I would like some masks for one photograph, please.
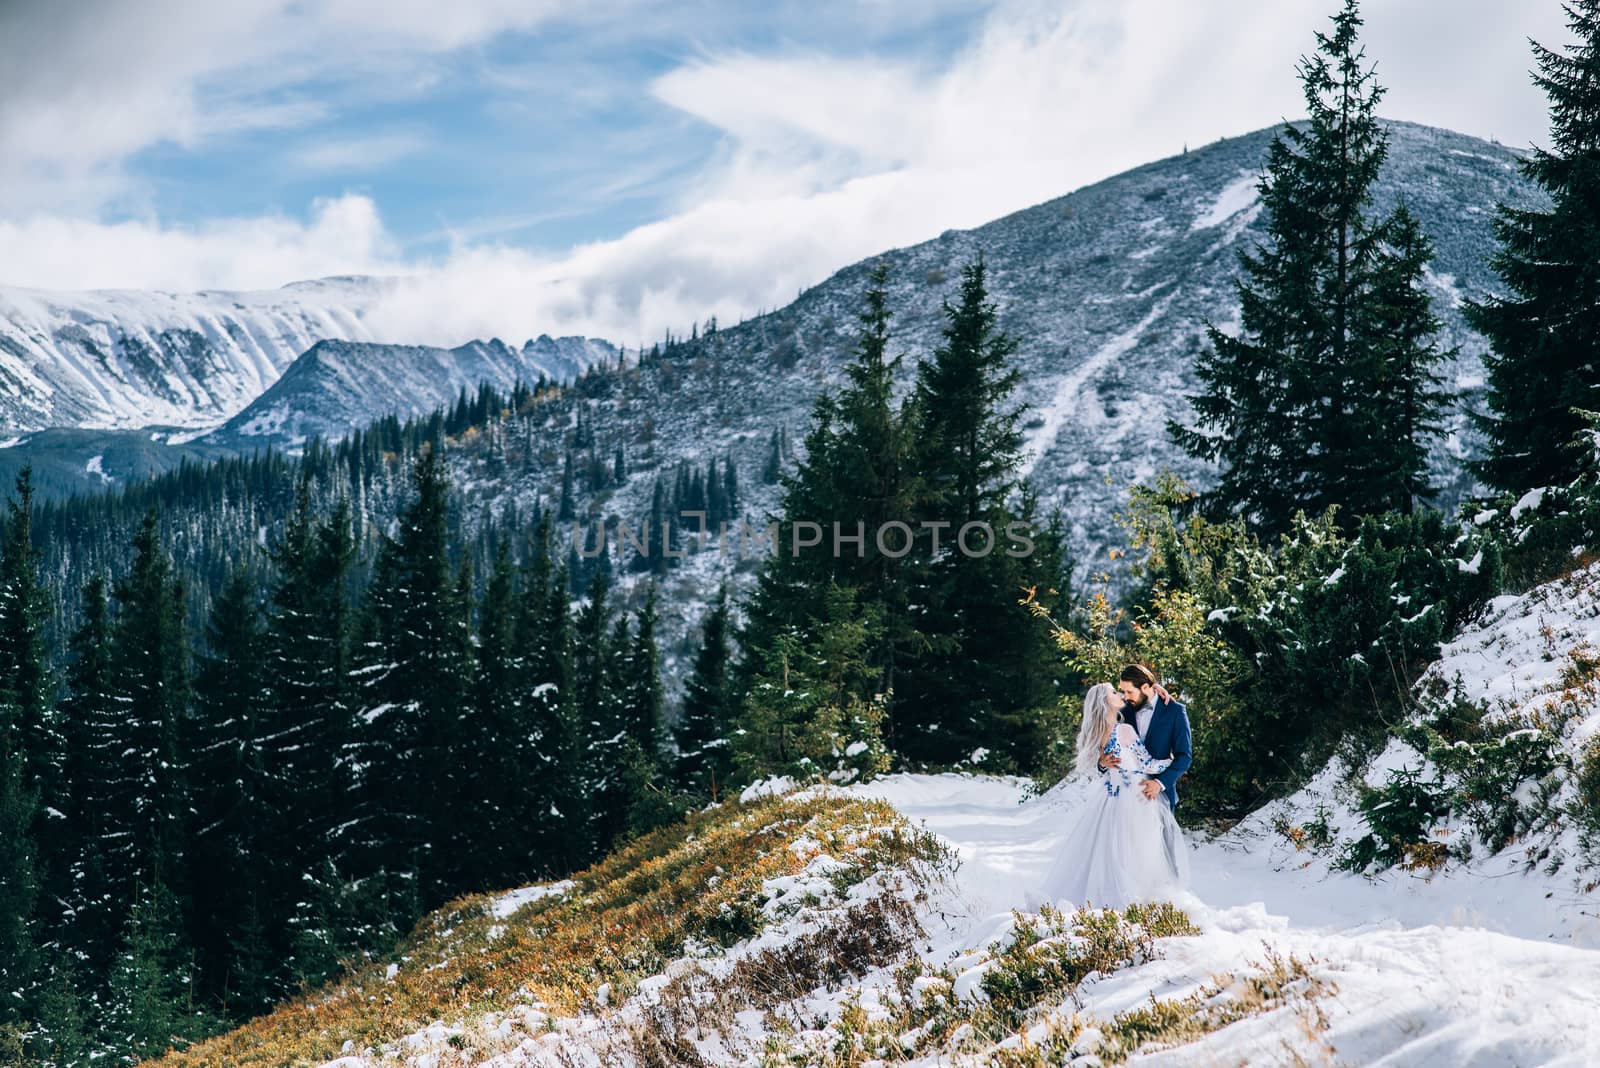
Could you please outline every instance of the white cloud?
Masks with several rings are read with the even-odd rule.
[[[403,131],[392,131],[367,135],[320,139],[301,145],[289,153],[288,162],[303,171],[337,173],[361,172],[381,169],[400,160],[420,153],[427,148],[427,140],[421,134]]]
[[[798,289],[857,259],[956,227],[969,227],[1192,145],[1266,126],[1302,109],[1293,67],[1334,5],[1326,0],[1206,0],[1079,0],[1066,6],[1015,0],[991,11],[978,38],[943,66],[792,50],[707,54],[661,77],[650,88],[658,100],[720,132],[720,145],[663,219],[611,239],[545,255],[466,239],[435,263],[400,262],[370,200],[348,196],[326,201],[305,224],[281,218],[224,220],[195,227],[96,223],[57,217],[0,225],[0,258],[13,282],[50,286],[259,286],[330,273],[412,271],[396,297],[374,310],[374,325],[392,339],[452,343],[489,334],[515,340],[540,332],[593,334],[631,345],[714,314],[724,323],[791,300]],[[1384,113],[1520,142],[1543,137],[1544,101],[1527,83],[1527,35],[1554,44],[1565,38],[1559,14],[1491,0],[1461,0],[1438,26],[1402,0],[1371,0],[1365,40],[1390,91]],[[388,39],[422,49],[481,39],[522,17],[522,5],[483,0],[432,25],[417,4],[395,8]],[[355,25],[371,17],[377,0],[347,0],[320,11],[324,24]],[[561,210],[561,205],[497,205],[505,217]],[[330,146],[319,162],[333,168],[353,161]],[[603,157],[595,159],[596,182],[616,180]]]
[[[122,173],[123,161],[138,151],[166,142],[190,149],[212,138],[264,127],[304,125],[327,114],[326,103],[293,97],[292,87],[320,78],[327,82],[360,77],[367,91],[397,92],[410,83],[392,68],[401,68],[425,85],[427,77],[411,71],[430,55],[476,44],[504,31],[528,29],[558,13],[556,3],[524,0],[330,0],[306,5],[295,0],[89,0],[67,3],[17,1],[0,5],[0,70],[5,71],[6,89],[0,98],[0,211],[13,218],[39,209],[87,214],[140,195]]]
[[[271,288],[291,280],[347,273],[392,273],[403,270],[373,202],[364,196],[347,195],[315,202],[308,222],[277,216],[213,220],[191,227],[132,221],[113,224],[59,217],[36,217],[20,222],[0,221],[1,282],[50,289],[107,288],[144,288],[178,290]]]
[[[1082,0],[1068,7],[1018,2],[996,9],[977,40],[944,69],[808,53],[764,56],[743,52],[699,59],[660,78],[652,88],[658,98],[722,131],[722,147],[667,218],[617,238],[544,258],[506,248],[462,247],[441,265],[413,277],[374,319],[388,335],[444,343],[493,334],[515,339],[537,331],[594,333],[629,345],[715,314],[723,323],[781,304],[838,268],[880,251],[975,225],[1190,146],[1260,128],[1303,111],[1294,60],[1314,46],[1312,30],[1326,28],[1327,2],[1301,0],[1261,6],[1256,0]],[[1553,43],[1562,39],[1560,19],[1512,12],[1492,0],[1473,0],[1494,43],[1478,43],[1477,57],[1498,56],[1495,67],[1464,71],[1431,50],[1436,38],[1407,4],[1374,2],[1364,39],[1391,90],[1384,113],[1429,122],[1442,113],[1469,120],[1475,99],[1487,101],[1528,139],[1543,135],[1543,102],[1537,93],[1506,93],[1506,82],[1523,83],[1528,56],[1501,43],[1533,35]],[[1472,12],[1458,10],[1452,26],[1473,25]]]

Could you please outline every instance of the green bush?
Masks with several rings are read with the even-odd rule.
[[[1600,851],[1600,811],[1600,734],[1586,744],[1577,763],[1576,772],[1574,776],[1575,796],[1571,811],[1586,848],[1593,852]]]
[[[1335,866],[1361,874],[1373,868],[1380,870],[1395,866],[1437,868],[1447,857],[1431,832],[1449,815],[1449,791],[1436,774],[1425,779],[1414,769],[1402,767],[1391,771],[1384,786],[1364,789],[1359,804],[1359,814],[1369,833],[1349,843]]]
[[[1448,741],[1427,727],[1412,735],[1449,784],[1448,803],[1452,813],[1464,819],[1492,855],[1542,826],[1555,816],[1557,793],[1570,771],[1570,763],[1563,750],[1559,734],[1523,719],[1497,723],[1494,736]]]
[[[1522,590],[1550,580],[1600,559],[1600,450],[1597,446],[1600,414],[1582,413],[1589,427],[1571,445],[1584,458],[1580,476],[1568,485],[1542,488],[1523,495],[1503,494],[1480,498],[1464,503],[1461,510],[1477,527],[1503,547],[1505,575],[1511,589]]]
[[[1118,519],[1128,532],[1147,616],[1161,618],[1180,593],[1185,598],[1182,622],[1201,621],[1199,636],[1169,626],[1157,629],[1182,636],[1170,649],[1153,644],[1148,662],[1192,697],[1191,723],[1204,722],[1204,740],[1197,729],[1193,810],[1208,816],[1239,816],[1304,784],[1345,744],[1358,755],[1374,752],[1404,718],[1412,682],[1438,654],[1439,645],[1498,591],[1502,575],[1499,548],[1486,533],[1459,529],[1436,511],[1364,517],[1350,534],[1340,529],[1334,508],[1319,517],[1297,516],[1290,532],[1266,547],[1238,519],[1218,523],[1188,513],[1193,494],[1171,475],[1151,487],[1135,487],[1129,508]],[[1210,690],[1202,697],[1183,672],[1198,673]],[[1102,638],[1090,629],[1083,644],[1090,652]]]

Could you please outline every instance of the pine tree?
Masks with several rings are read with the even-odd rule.
[[[1600,4],[1600,0],[1570,0],[1564,6],[1574,42],[1562,52],[1533,43],[1537,71],[1533,80],[1549,97],[1551,147],[1535,149],[1519,163],[1520,172],[1549,195],[1549,207],[1524,209],[1501,204],[1493,226],[1500,245],[1490,262],[1506,290],[1484,301],[1465,302],[1467,321],[1488,339],[1492,351],[1485,357],[1488,414],[1473,419],[1487,440],[1488,454],[1473,470],[1490,488],[1517,493],[1546,485],[1565,485],[1579,476],[1584,455],[1577,445],[1585,427],[1578,410],[1600,410],[1600,246],[1593,220],[1600,197]]]
[[[591,799],[584,786],[581,748],[584,734],[575,709],[573,648],[568,584],[564,572],[552,568],[549,523],[541,522],[537,543],[543,547],[535,556],[524,585],[518,631],[526,655],[525,700],[537,764],[529,781],[527,820],[536,831],[537,845],[533,858],[545,876],[565,875],[591,856],[588,835]]]
[[[363,609],[363,639],[357,665],[364,739],[364,832],[369,862],[390,873],[415,873],[422,901],[431,903],[447,893],[455,859],[447,831],[458,779],[450,754],[470,682],[470,661],[465,655],[468,605],[463,602],[459,576],[453,576],[449,557],[447,476],[437,448],[421,450],[412,471],[413,498],[400,517],[398,538],[383,536]]]
[[[249,918],[247,912],[259,887],[271,882],[275,864],[295,858],[271,856],[259,834],[268,801],[263,742],[271,720],[265,683],[264,631],[257,602],[257,582],[252,572],[236,568],[214,604],[195,680],[196,704],[190,753],[194,821],[190,836],[191,891],[194,905],[190,926],[205,990],[221,1001],[229,996],[227,984],[264,985],[269,976],[243,974],[235,959],[235,940]]]
[[[182,920],[177,899],[158,877],[141,878],[137,886],[124,930],[122,946],[111,974],[105,1024],[106,1037],[121,1064],[131,1064],[183,1046],[209,1032],[215,1026],[193,999],[194,961],[183,939]]]
[[[38,799],[27,783],[26,763],[21,752],[14,748],[0,749],[0,1033],[23,1034],[32,1024],[28,1010],[35,1000],[39,965],[40,934],[37,911],[39,886],[34,835]]]
[[[1403,203],[1373,236],[1379,245],[1370,298],[1359,306],[1353,328],[1373,366],[1361,376],[1374,387],[1367,399],[1352,415],[1368,422],[1353,435],[1357,443],[1351,462],[1351,493],[1345,507],[1360,515],[1392,511],[1409,515],[1438,492],[1428,479],[1429,444],[1443,432],[1442,415],[1451,399],[1438,368],[1456,355],[1457,349],[1441,350],[1435,338],[1442,328],[1424,284],[1425,269],[1433,256],[1432,243]]]
[[[112,678],[121,746],[107,811],[108,830],[103,843],[105,868],[115,887],[114,902],[124,909],[131,903],[135,876],[160,870],[170,879],[183,871],[188,800],[183,772],[188,762],[182,748],[190,697],[189,645],[185,633],[185,593],[159,540],[156,514],[149,511],[133,539],[134,559],[129,572],[115,584],[116,618],[112,633]]]
[[[717,598],[706,614],[702,628],[702,644],[685,687],[682,712],[674,732],[677,751],[675,778],[680,787],[697,795],[717,800],[725,788],[732,766],[729,738],[732,729],[733,701],[729,646],[730,614],[728,585],[725,581],[719,589]]]
[[[1391,419],[1392,377],[1397,366],[1409,365],[1420,386],[1433,357],[1420,333],[1409,338],[1403,357],[1387,338],[1393,315],[1404,314],[1412,332],[1428,323],[1419,282],[1427,246],[1402,214],[1374,223],[1367,218],[1373,187],[1387,155],[1388,135],[1375,113],[1384,92],[1358,43],[1361,21],[1356,0],[1346,0],[1329,33],[1317,33],[1317,50],[1298,65],[1309,118],[1304,128],[1288,123],[1272,141],[1259,189],[1268,221],[1269,246],[1239,253],[1246,278],[1238,283],[1242,328],[1235,337],[1207,323],[1208,347],[1196,363],[1203,392],[1191,399],[1198,425],[1194,430],[1169,420],[1169,434],[1190,455],[1222,464],[1219,483],[1199,501],[1209,513],[1244,515],[1265,537],[1285,532],[1298,509],[1314,515],[1337,503],[1345,521],[1391,506],[1417,485],[1414,457],[1425,448],[1420,436],[1402,440],[1400,433],[1427,434],[1426,417],[1404,427]],[[1406,455],[1405,473],[1377,457]]]
[[[773,486],[779,482],[782,472],[782,457],[779,431],[774,430],[771,436],[767,458],[764,465],[762,475],[762,483]]]
[[[260,873],[253,901],[239,905],[255,911],[240,922],[260,924],[271,944],[267,952],[288,955],[286,925],[303,899],[305,879],[321,871],[329,858],[346,858],[354,846],[346,837],[353,832],[358,813],[353,778],[347,769],[362,756],[350,748],[354,745],[349,586],[354,553],[349,502],[342,497],[320,524],[312,513],[310,475],[303,472],[296,489],[295,507],[268,553],[273,565],[267,593],[262,672],[265,696],[259,740],[260,786],[257,837],[259,851],[275,861]],[[259,997],[257,978],[241,970],[240,996]],[[256,954],[252,935],[235,930],[233,942],[243,941],[245,953]]]
[[[917,459],[924,483],[923,509],[941,521],[949,522],[952,534],[966,523],[992,519],[995,504],[1016,488],[1023,441],[1019,425],[1024,406],[1006,407],[1020,379],[1020,370],[1007,362],[1017,348],[1015,340],[998,328],[998,311],[987,295],[987,267],[982,257],[963,269],[958,304],[944,303],[945,323],[942,340],[932,359],[919,364],[915,391]]]
[[[539,771],[529,708],[522,687],[526,666],[521,648],[525,639],[518,626],[516,575],[506,542],[499,543],[480,609],[471,713],[457,742],[456,765],[469,771],[458,823],[459,830],[480,840],[468,857],[462,880],[465,885],[498,886],[528,877],[536,855],[538,826],[523,806]]]
[[[626,820],[626,785],[623,774],[626,763],[628,733],[619,695],[617,663],[626,645],[626,618],[613,619],[610,603],[611,582],[608,572],[598,572],[591,583],[586,602],[578,611],[573,630],[574,706],[580,716],[582,791],[589,800],[590,826],[587,840],[595,850],[605,851]],[[622,645],[613,625],[622,628]]]
[[[618,680],[622,710],[622,726],[627,736],[623,755],[623,792],[626,798],[626,830],[638,834],[681,818],[686,806],[670,792],[671,782],[665,760],[663,711],[664,705],[656,632],[658,612],[656,586],[650,584],[644,604],[636,614],[635,625],[620,658]]]
[[[664,696],[660,677],[659,654],[655,635],[658,618],[657,589],[652,583],[648,589],[645,602],[636,615],[635,625],[622,668],[624,673],[623,720],[629,738],[652,767],[660,762],[662,746]]]
[[[48,594],[40,579],[40,556],[34,542],[31,468],[25,467],[15,479],[16,497],[9,502],[0,549],[0,761],[15,761],[16,783],[8,785],[13,805],[28,797],[33,822],[21,832],[27,843],[26,870],[18,869],[17,879],[32,881],[48,900],[56,900],[70,890],[70,873],[78,828],[67,819],[73,787],[65,778],[65,737],[55,698],[55,684],[45,641],[49,612]],[[42,947],[48,936],[41,930],[34,932],[34,943]],[[18,915],[16,922],[36,922],[32,911]]]
[[[70,637],[67,673],[68,694],[63,703],[65,749],[64,778],[73,788],[67,798],[61,848],[70,861],[58,892],[67,918],[58,933],[66,956],[83,959],[87,973],[98,976],[107,968],[127,906],[118,900],[106,851],[119,813],[112,809],[118,798],[117,781],[121,760],[120,702],[114,692],[114,668],[111,651],[111,623],[104,577],[94,574],[82,589],[82,623]]]
[[[806,633],[794,627],[780,633],[761,650],[763,660],[744,699],[731,740],[736,781],[748,782],[771,774],[845,781],[886,770],[889,758],[882,735],[884,714],[881,697],[862,698],[873,672],[864,657],[880,626],[872,610],[856,604],[853,589],[829,582],[824,589],[824,617],[815,629]]]
[[[868,649],[869,663],[876,669],[861,697],[893,688],[899,651],[921,643],[906,609],[907,567],[899,558],[910,540],[916,490],[911,435],[904,415],[893,404],[893,385],[902,358],[890,353],[887,265],[880,260],[872,270],[859,319],[860,333],[854,360],[846,368],[848,384],[837,396],[820,395],[813,405],[804,461],[793,474],[784,476],[778,551],[765,562],[740,635],[742,655],[738,690],[747,690],[754,672],[770,659],[769,645],[779,633],[803,634],[802,642],[810,642],[827,611],[825,588],[831,584],[852,588],[857,599],[881,617],[885,639]],[[792,552],[805,538],[821,537],[818,545]],[[894,522],[908,527],[902,536],[889,527]]]
[[[565,455],[558,510],[558,519],[562,522],[572,522],[576,517],[576,508],[573,496],[574,486],[574,459],[572,450],[568,449]]]
[[[24,785],[39,794],[41,802],[54,807],[61,791],[62,742],[45,636],[49,610],[48,594],[40,581],[40,557],[33,540],[33,494],[30,468],[25,467],[15,480],[17,497],[9,501],[0,553],[0,746],[11,746],[23,758]]]
[[[1026,407],[1011,401],[1020,372],[1008,362],[1017,345],[999,326],[998,311],[987,295],[986,265],[981,258],[963,269],[958,302],[944,304],[945,327],[932,359],[920,364],[908,419],[917,448],[913,457],[921,568],[905,569],[901,602],[920,605],[919,611],[900,625],[904,654],[890,711],[890,742],[910,760],[946,763],[968,759],[980,749],[1016,751],[1015,735],[1006,729],[1035,708],[1041,697],[1036,666],[1054,663],[1045,636],[1018,601],[1036,580],[1025,557],[1013,556],[1012,524],[1031,521],[1020,476],[1022,437],[1018,421]]]

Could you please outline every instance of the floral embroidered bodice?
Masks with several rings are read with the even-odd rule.
[[[1110,796],[1117,797],[1124,787],[1133,787],[1142,780],[1153,777],[1166,769],[1172,762],[1172,758],[1154,759],[1138,738],[1131,724],[1118,723],[1103,749],[1106,754],[1115,755],[1121,758],[1119,765],[1106,770],[1104,777],[1105,787]]]

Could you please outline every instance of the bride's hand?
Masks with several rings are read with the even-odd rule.
[[[1144,795],[1147,800],[1154,800],[1162,793],[1162,786],[1160,782],[1154,779],[1145,779],[1140,783],[1140,787]]]
[[[1162,684],[1158,683],[1153,683],[1152,688],[1155,693],[1164,700],[1171,702],[1175,700]]]

